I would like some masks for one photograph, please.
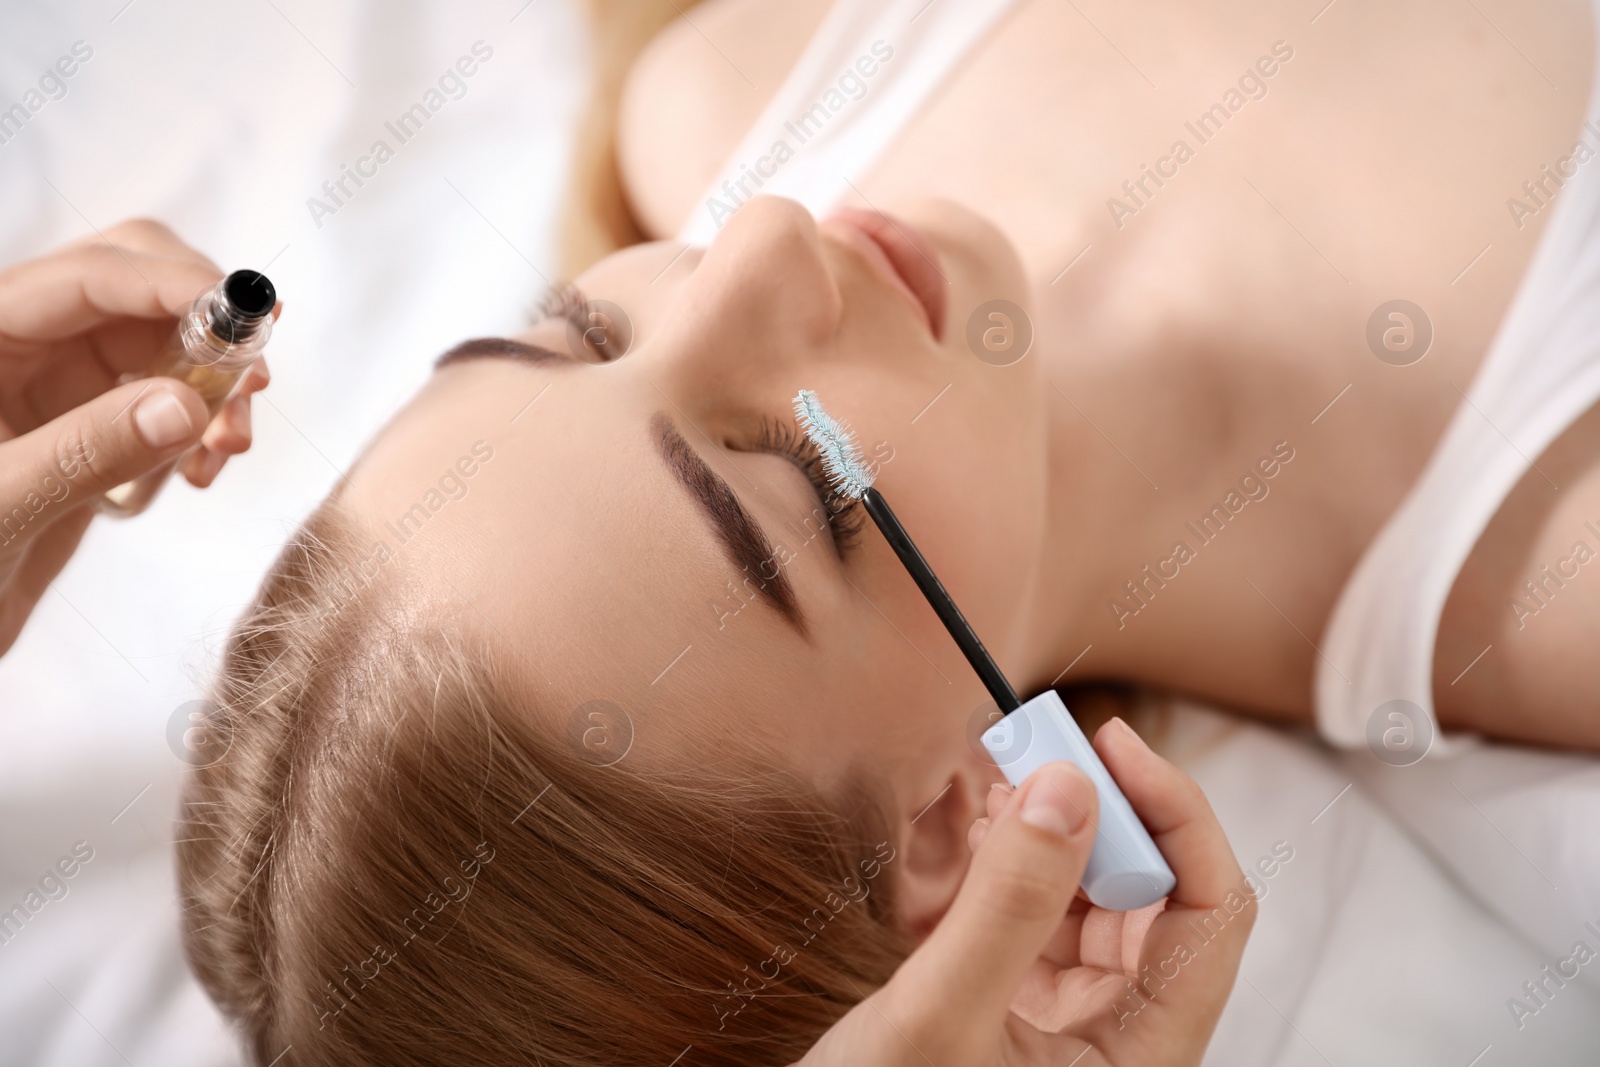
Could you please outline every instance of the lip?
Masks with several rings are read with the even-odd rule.
[[[905,294],[936,340],[942,340],[947,301],[947,285],[937,247],[929,238],[904,220],[880,212],[845,208],[832,212],[823,220],[824,224],[833,224],[864,240],[852,240],[851,244],[895,287]]]

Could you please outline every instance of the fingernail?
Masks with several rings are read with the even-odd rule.
[[[1041,768],[1029,783],[1021,814],[1021,821],[1065,838],[1073,836],[1085,826],[1090,808],[1095,804],[1094,786],[1082,772],[1070,764],[1061,763]]]
[[[188,439],[192,435],[193,425],[185,406],[173,393],[163,391],[142,399],[135,408],[133,420],[139,435],[150,448],[163,450]]]
[[[1148,746],[1140,735],[1119,716],[1115,716],[1111,721],[1127,736],[1137,745],[1147,749]]]

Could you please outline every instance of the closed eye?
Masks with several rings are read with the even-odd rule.
[[[569,319],[582,313],[589,301],[586,295],[573,283],[562,286],[551,286],[544,295],[536,312],[536,322],[556,318]]]
[[[435,369],[460,362],[481,358],[500,358],[539,365],[558,364],[583,364],[588,362],[567,351],[559,351],[546,346],[500,337],[482,337],[468,340],[454,346],[435,361]],[[535,314],[535,324],[553,319],[562,319],[569,322],[580,321],[590,303],[585,294],[573,284],[560,287],[551,287],[544,295]]]
[[[840,493],[826,473],[821,456],[815,446],[790,420],[765,418],[755,446],[756,450],[780,456],[792,463],[810,482],[821,505],[827,514],[829,528],[836,548],[841,554],[858,543],[864,520],[859,501]]]

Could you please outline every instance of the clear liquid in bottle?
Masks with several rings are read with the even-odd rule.
[[[275,289],[265,275],[250,269],[233,272],[183,310],[175,330],[147,372],[135,378],[162,376],[181,381],[195,390],[206,404],[209,419],[217,415],[254,363],[261,358],[273,324],[271,313],[276,303]],[[146,509],[178,466],[190,455],[191,449],[136,479],[107,491],[98,503],[102,512],[121,517],[136,515]]]

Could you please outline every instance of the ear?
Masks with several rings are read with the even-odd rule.
[[[933,930],[949,908],[964,878],[972,856],[967,843],[970,826],[985,814],[988,789],[1004,778],[992,762],[969,753],[939,787],[925,794],[911,795],[899,816],[899,840],[904,844],[896,884],[896,910],[909,933],[919,942]]]

